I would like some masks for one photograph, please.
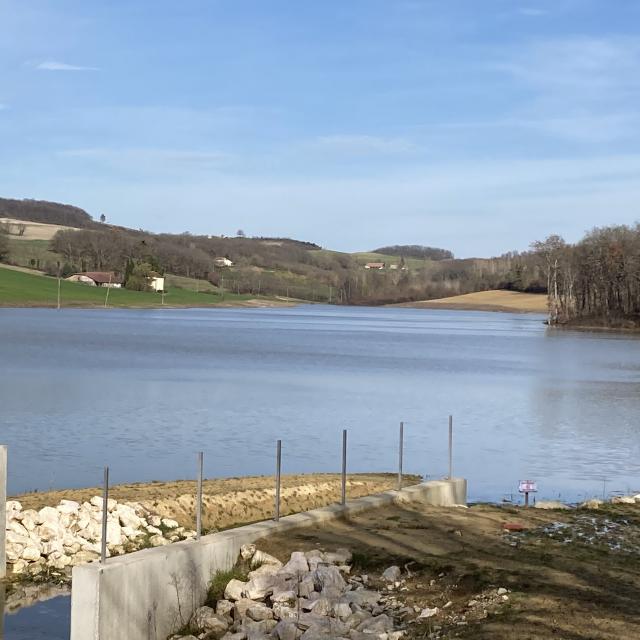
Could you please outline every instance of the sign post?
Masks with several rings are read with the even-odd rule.
[[[524,493],[525,497],[525,507],[529,507],[529,493],[533,493],[537,492],[537,482],[530,480],[521,480],[519,483],[519,493]]]

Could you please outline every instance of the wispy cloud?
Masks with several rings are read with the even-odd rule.
[[[322,136],[315,139],[312,144],[317,149],[341,153],[358,155],[381,154],[399,154],[416,151],[418,147],[411,141],[403,138],[389,137],[383,137],[367,135],[332,135],[328,136]]]
[[[50,71],[75,72],[98,71],[99,69],[95,67],[74,65],[56,61],[48,60],[50,61],[44,61],[36,64],[35,68],[39,70]]]

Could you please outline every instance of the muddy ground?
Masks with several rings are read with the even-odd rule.
[[[439,609],[433,617],[407,623],[407,638],[466,638],[500,640],[580,639],[613,640],[640,638],[640,506],[609,505],[597,510],[550,511],[482,505],[464,509],[403,505],[372,511],[345,520],[259,541],[257,546],[284,561],[293,550],[349,548],[354,554],[355,565],[352,574],[366,573],[382,591],[387,584],[375,579],[388,565],[400,565],[406,582],[393,589],[400,601],[421,612],[426,607]],[[523,525],[528,530],[514,533],[504,530],[505,523]],[[417,611],[406,619],[417,618]]]

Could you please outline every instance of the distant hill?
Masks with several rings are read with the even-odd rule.
[[[82,209],[71,205],[28,199],[20,200],[0,198],[0,218],[8,218],[78,228],[95,228],[96,224],[88,213]]]
[[[171,289],[222,290],[240,295],[274,295],[318,302],[371,305],[424,300],[491,289],[533,291],[544,290],[546,281],[543,263],[537,254],[509,254],[496,258],[455,260],[449,250],[418,245],[394,245],[380,248],[374,253],[344,253],[322,248],[316,243],[283,237],[249,237],[240,231],[233,237],[152,232],[97,222],[85,211],[77,207],[45,201],[0,199],[0,217],[23,222],[11,223],[9,229],[0,224],[0,262],[65,276],[82,271],[114,271],[126,278],[138,267],[173,276]],[[384,269],[366,269],[366,262],[383,262]],[[220,266],[221,256],[228,260]]]
[[[419,245],[392,245],[375,249],[373,253],[383,254],[401,257],[408,257],[420,259],[440,260],[453,259],[454,255],[451,251],[439,248]]]

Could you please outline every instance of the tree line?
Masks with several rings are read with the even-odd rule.
[[[544,262],[549,304],[549,324],[578,323],[601,324],[609,326],[626,325],[638,326],[640,319],[640,223],[633,226],[621,225],[596,228],[586,234],[582,240],[573,245],[567,243],[559,236],[555,235],[534,244],[534,249]]]
[[[80,228],[93,228],[98,225],[87,212],[80,208],[70,205],[46,201],[41,201],[30,199],[19,200],[15,199],[0,198],[0,217],[51,224]]]

